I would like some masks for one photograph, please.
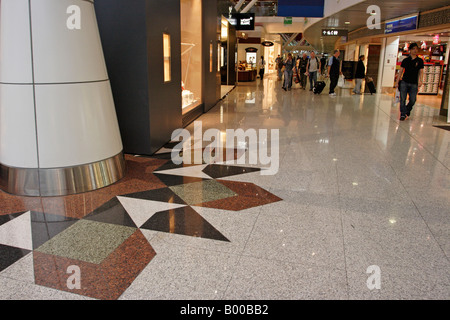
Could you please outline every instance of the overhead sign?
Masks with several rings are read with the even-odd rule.
[[[348,35],[348,30],[340,29],[322,29],[322,36],[336,36],[347,37]]]
[[[237,30],[254,30],[255,28],[255,14],[253,13],[231,13],[231,14],[228,20],[231,25],[235,26],[236,31]]]
[[[416,15],[411,17],[410,17],[392,21],[388,22],[386,22],[385,27],[385,34],[395,33],[400,32],[414,30],[418,29],[417,28],[418,16]]]
[[[244,50],[247,52],[257,52],[258,50],[258,49],[253,47],[249,47]]]
[[[274,46],[274,43],[270,41],[265,41],[261,43],[263,46],[268,47]]]
[[[292,25],[292,17],[284,17],[284,25]]]

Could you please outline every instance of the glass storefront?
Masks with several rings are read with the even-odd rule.
[[[198,18],[202,16],[202,0],[180,0],[181,8],[181,50],[182,84],[182,113],[185,114],[202,104],[202,19]]]

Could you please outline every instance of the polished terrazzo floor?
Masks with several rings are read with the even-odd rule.
[[[255,150],[274,149],[263,140],[225,150],[222,162],[175,166],[170,160],[171,143],[154,157],[126,155],[127,176],[114,185],[97,191],[64,197],[32,198],[0,194],[0,299],[274,299],[450,299],[450,131],[435,126],[443,124],[437,109],[418,103],[407,121],[399,122],[397,109],[389,95],[350,95],[350,89],[341,89],[336,97],[329,97],[326,88],[320,96],[297,88],[284,92],[272,74],[261,81],[238,85],[209,112],[198,119],[204,129],[279,129],[279,171],[274,175],[262,175],[267,166],[260,164],[238,164],[236,160]],[[369,266],[378,266],[380,271],[380,288],[368,288]],[[69,282],[73,266],[80,269],[81,288],[73,288]],[[193,133],[192,123],[187,129]]]

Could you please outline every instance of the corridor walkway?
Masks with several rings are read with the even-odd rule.
[[[154,157],[127,155],[127,177],[112,186],[93,192],[65,197],[43,198],[17,197],[0,192],[0,299],[225,299],[289,300],[294,299],[450,299],[450,131],[432,126],[439,120],[438,109],[417,104],[410,118],[402,122],[398,121],[398,109],[388,95],[350,95],[350,89],[341,89],[335,97],[329,97],[327,88],[319,95],[296,88],[286,92],[272,75],[252,83],[238,85],[209,112],[186,128],[194,136],[195,125],[201,124],[203,133],[209,129],[218,129],[225,139],[227,129],[256,131],[258,139],[226,149],[224,157],[228,162],[177,165],[170,162],[172,143]],[[271,164],[261,163],[261,151],[271,159]],[[277,173],[266,175],[262,174],[271,165]],[[250,163],[250,154],[257,155],[258,163]],[[271,129],[278,129],[278,140],[270,140],[276,132]],[[204,148],[212,141],[203,141]]]

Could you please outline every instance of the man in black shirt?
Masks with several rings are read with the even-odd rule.
[[[340,61],[338,58],[340,55],[340,51],[336,49],[337,50],[334,50],[333,56],[329,59],[328,64],[327,78],[328,77],[330,77],[330,84],[329,95],[333,97],[337,95],[334,91],[338,83],[339,77],[341,73],[342,75]]]
[[[417,56],[418,50],[418,46],[416,43],[412,43],[409,48],[410,50],[410,56],[404,59],[401,64],[401,68],[395,86],[399,88],[400,94],[400,121],[403,121],[410,116],[411,111],[416,101],[418,90],[422,85],[424,63],[422,59]],[[409,94],[409,101],[406,105],[406,98]]]

